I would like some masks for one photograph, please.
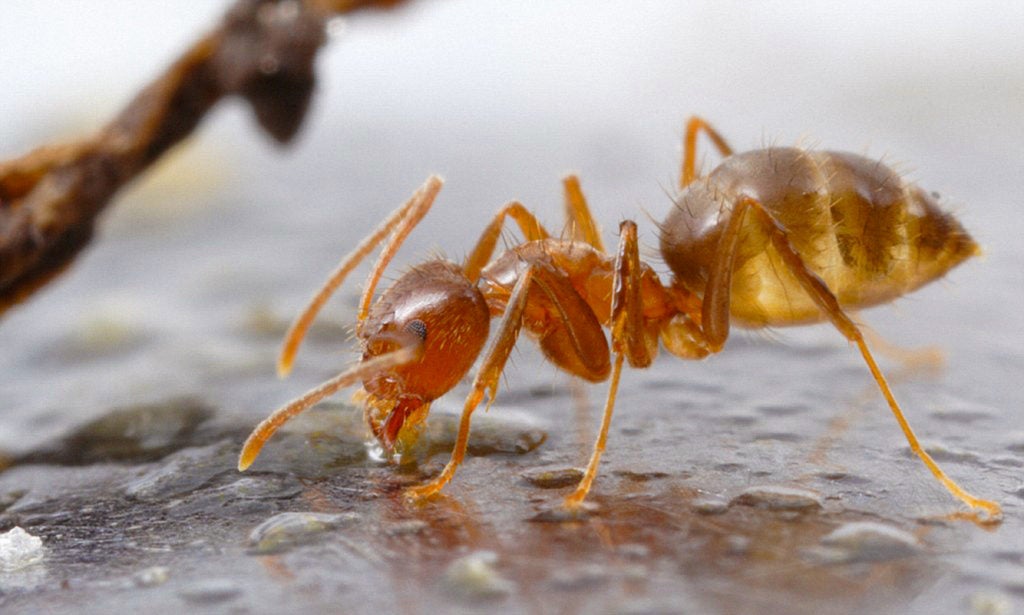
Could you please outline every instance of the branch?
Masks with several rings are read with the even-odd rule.
[[[60,274],[92,237],[96,217],[119,190],[193,130],[220,98],[236,94],[251,103],[258,123],[277,141],[285,144],[297,133],[308,108],[314,84],[313,64],[317,52],[325,41],[325,22],[334,15],[366,7],[388,8],[404,0],[239,0],[227,12],[219,27],[198,41],[152,83],[142,90],[110,123],[93,136],[73,143],[42,147],[19,158],[0,163],[0,315]]]

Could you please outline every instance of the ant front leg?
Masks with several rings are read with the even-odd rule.
[[[408,489],[405,494],[412,499],[423,499],[438,493],[452,478],[457,468],[463,460],[467,449],[472,414],[482,400],[485,393],[488,397],[488,406],[493,402],[497,393],[498,382],[505,365],[522,327],[523,316],[527,303],[529,289],[534,276],[535,270],[531,265],[517,282],[512,292],[504,315],[500,323],[498,333],[488,350],[473,382],[472,389],[465,402],[460,421],[455,444],[449,461],[439,476],[426,484]]]
[[[696,178],[696,141],[698,132],[703,129],[723,157],[731,156],[733,152],[722,136],[703,119],[697,116],[692,116],[687,123],[684,141],[684,151],[682,167],[680,178],[680,188],[684,189]]]
[[[499,380],[509,355],[523,326],[523,316],[528,305],[533,309],[548,311],[549,316],[541,330],[535,330],[542,350],[547,358],[561,368],[576,376],[594,382],[606,380],[610,371],[608,345],[601,325],[594,313],[565,277],[542,262],[529,265],[520,276],[510,295],[495,338],[484,357],[464,406],[455,446],[448,464],[439,476],[428,484],[410,489],[408,495],[414,498],[423,498],[435,494],[449,481],[464,458],[468,443],[471,415],[487,394],[489,404],[495,399]]]
[[[616,256],[611,313],[612,350],[615,358],[600,428],[587,468],[575,491],[564,499],[564,506],[570,510],[578,508],[586,497],[596,476],[601,456],[605,449],[624,359],[628,358],[630,365],[634,367],[648,367],[653,359],[653,354],[648,345],[644,326],[640,288],[640,264],[636,224],[627,220],[620,225],[620,236],[619,249]]]
[[[800,255],[789,241],[786,230],[760,202],[750,197],[742,197],[736,204],[729,224],[720,240],[718,260],[709,277],[705,298],[704,326],[711,326],[718,336],[728,332],[729,289],[731,284],[731,274],[743,219],[748,214],[753,215],[769,237],[773,246],[805,291],[830,321],[849,341],[857,346],[875,381],[901,429],[911,449],[950,493],[973,509],[986,511],[984,521],[995,521],[1001,518],[1001,509],[997,502],[977,498],[966,491],[947,475],[920,444],[909,424],[857,326],[842,309],[838,300],[821,278],[808,268]],[[724,329],[720,326],[723,319],[726,324]]]

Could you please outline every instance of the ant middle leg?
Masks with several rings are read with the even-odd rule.
[[[586,497],[596,476],[601,456],[605,449],[624,359],[628,359],[632,367],[648,367],[652,361],[657,345],[649,343],[649,336],[643,321],[640,285],[640,264],[636,224],[627,220],[620,225],[620,241],[615,263],[615,280],[611,311],[611,326],[612,348],[615,358],[600,428],[588,465],[576,489],[564,501],[564,506],[571,510],[577,508]]]
[[[697,135],[700,130],[704,130],[724,158],[733,154],[732,150],[723,137],[709,124],[702,118],[698,116],[692,116],[687,123],[684,140],[684,152],[680,180],[680,189],[686,188],[696,177],[696,145]]]
[[[475,282],[479,277],[481,271],[487,264],[493,254],[497,241],[506,218],[510,217],[515,221],[527,242],[546,239],[551,236],[531,212],[523,205],[517,201],[512,201],[501,207],[484,230],[476,244],[467,257],[464,267],[464,272],[469,280]]]
[[[600,252],[607,253],[601,237],[600,229],[590,210],[585,197],[582,191],[578,177],[573,173],[563,178],[563,184],[565,196],[566,228],[567,238],[577,241],[581,241],[590,245]]]

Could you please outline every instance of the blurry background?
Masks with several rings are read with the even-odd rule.
[[[98,239],[68,275],[5,319],[0,329],[4,422],[0,446],[18,448],[49,431],[39,417],[47,413],[91,412],[99,404],[193,390],[211,353],[236,351],[224,337],[255,303],[291,317],[341,254],[434,171],[449,180],[438,204],[402,251],[401,262],[416,262],[435,250],[460,259],[494,210],[508,199],[519,198],[554,228],[561,222],[559,178],[577,171],[609,241],[622,217],[639,218],[649,257],[657,245],[652,223],[666,213],[678,174],[682,124],[691,113],[706,116],[740,150],[772,144],[804,143],[881,157],[958,206],[960,217],[987,250],[987,261],[970,263],[950,279],[869,317],[895,339],[944,345],[958,363],[958,344],[1016,354],[1019,309],[1022,282],[1020,194],[1024,144],[1024,7],[1018,3],[713,3],[645,2],[639,5],[561,1],[530,9],[495,1],[420,1],[389,13],[365,13],[334,24],[334,39],[319,59],[320,88],[303,133],[291,149],[278,149],[254,127],[245,108],[233,101],[218,107],[187,145],[121,196],[105,218]],[[44,143],[85,135],[99,127],[224,12],[225,2],[192,2],[187,10],[157,2],[37,3],[7,6],[1,23],[0,155],[10,158]],[[31,377],[73,336],[103,335],[111,320],[122,336],[151,340],[144,351],[97,365],[92,351],[46,375],[46,387]],[[1005,362],[990,384],[1001,387],[1015,374]],[[928,323],[932,315],[957,324],[943,329]],[[706,168],[717,161],[706,146]]]
[[[186,395],[198,397],[217,408],[217,420],[245,425],[340,368],[353,356],[343,334],[359,284],[348,284],[324,315],[340,331],[304,347],[291,381],[277,382],[272,368],[279,332],[341,256],[432,172],[448,180],[435,208],[410,238],[396,261],[398,268],[438,252],[461,259],[498,205],[519,198],[551,228],[561,224],[561,175],[576,171],[609,242],[621,218],[638,218],[647,255],[660,269],[654,223],[667,213],[677,180],[683,122],[693,113],[709,119],[737,150],[796,143],[863,153],[889,162],[954,205],[963,223],[986,249],[986,257],[966,264],[943,281],[863,317],[889,340],[909,346],[939,345],[948,355],[940,376],[911,375],[897,384],[897,394],[923,439],[951,442],[947,468],[974,492],[1003,501],[1014,520],[985,544],[1020,552],[1021,471],[1024,431],[1021,388],[1024,267],[1022,201],[1024,188],[1024,4],[1017,2],[699,3],[560,0],[528,5],[494,0],[422,0],[388,13],[368,13],[332,23],[332,41],[319,58],[319,90],[303,132],[291,148],[280,149],[259,133],[245,108],[234,100],[217,108],[190,141],[119,197],[103,219],[98,237],[69,273],[0,322],[0,450],[20,454],[113,407]],[[226,2],[197,1],[182,5],[119,0],[101,3],[45,1],[4,6],[0,35],[0,158],[14,157],[40,144],[86,135],[99,127],[223,13]],[[819,431],[858,395],[869,401],[838,445],[843,463],[859,464],[865,440],[895,454],[905,444],[857,358],[832,329],[819,327],[763,334],[739,333],[721,355],[698,365],[663,356],[651,371],[626,374],[616,424],[631,426],[630,407],[644,404],[642,383],[666,382],[668,400],[721,390],[719,414],[755,414],[769,433],[776,423],[749,407],[811,405],[808,424],[791,427]],[[868,505],[884,514],[916,502],[935,512],[953,505],[919,466],[903,457],[913,487],[901,504],[892,493]],[[540,359],[526,342],[507,373],[506,391],[565,386],[567,381],[535,369]],[[709,432],[699,417],[677,412],[667,420],[696,439]],[[766,454],[782,466],[806,447],[779,437]],[[530,411],[566,430],[570,413],[546,408],[543,402]],[[750,445],[743,421],[736,420],[729,437]],[[879,465],[862,470],[882,481],[891,467]],[[721,477],[706,488],[724,490],[735,483]],[[966,451],[981,462],[958,464],[956,454]],[[705,145],[705,170],[718,160]],[[978,545],[977,568],[989,558]],[[807,356],[824,346],[825,359]]]

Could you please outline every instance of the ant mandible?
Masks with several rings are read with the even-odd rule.
[[[994,521],[1002,516],[999,504],[970,495],[942,471],[917,440],[857,326],[845,312],[890,301],[934,279],[981,250],[959,223],[937,206],[936,199],[882,163],[851,153],[772,147],[734,155],[724,139],[703,119],[693,116],[686,126],[679,197],[661,229],[661,254],[673,273],[667,286],[639,255],[636,223],[621,222],[617,253],[608,253],[575,176],[564,178],[567,224],[562,238],[553,238],[522,204],[512,201],[498,211],[462,265],[439,259],[414,266],[373,302],[375,287],[401,244],[430,208],[443,183],[434,175],[343,260],[288,331],[278,363],[279,375],[288,374],[300,343],[318,311],[356,265],[390,234],[361,294],[355,333],[363,353],[360,363],[274,412],[250,434],[237,465],[243,471],[252,464],[267,439],[287,420],[340,389],[361,381],[366,421],[383,448],[390,453],[414,437],[433,400],[446,393],[468,373],[488,338],[490,318],[501,316],[497,332],[483,356],[464,406],[451,459],[436,479],[406,491],[414,500],[436,494],[450,481],[466,452],[472,414],[485,397],[492,404],[504,365],[523,327],[535,337],[546,357],[565,372],[592,382],[610,381],[600,429],[582,479],[563,504],[570,510],[579,506],[591,488],[606,441],[623,363],[642,368],[651,364],[660,344],[680,358],[699,359],[723,349],[731,323],[751,328],[829,322],[858,349],[915,454],[953,495]],[[695,175],[696,140],[702,130],[725,159],[705,177]],[[506,217],[516,222],[526,240],[491,260]],[[602,327],[610,328],[610,346]]]

